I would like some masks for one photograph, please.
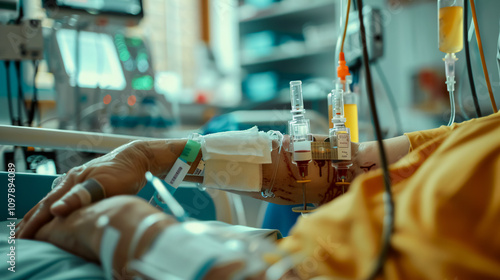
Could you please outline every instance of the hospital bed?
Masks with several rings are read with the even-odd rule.
[[[6,270],[9,264],[1,261],[0,268],[0,279],[104,279],[100,266],[86,261],[56,247],[51,244],[29,240],[16,240],[16,266],[18,270],[15,274]],[[131,141],[146,138],[110,135],[94,133],[20,127],[0,126],[0,145],[10,145],[56,149],[67,149],[79,151],[104,153]],[[200,220],[216,220],[231,224],[238,224],[244,216],[243,207],[239,197],[217,190],[202,191],[197,184],[189,183],[183,183],[174,195],[191,217]],[[22,173],[15,173],[15,217],[17,222],[51,190],[52,183],[56,176]],[[8,215],[7,203],[1,203],[6,206],[0,213],[0,236],[9,237],[9,230],[6,220],[13,217]],[[155,191],[152,186],[148,184],[137,195],[149,201]],[[0,254],[5,256],[9,247],[7,238],[0,238]],[[7,172],[0,172],[0,182],[5,185],[9,182]],[[7,188],[1,188],[2,196],[7,200]]]

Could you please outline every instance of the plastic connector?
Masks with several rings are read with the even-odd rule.
[[[343,52],[340,52],[339,59],[339,65],[337,68],[337,76],[343,81],[345,81],[347,76],[351,75],[350,74],[349,72],[349,68],[346,64],[345,57]]]
[[[449,93],[450,97],[450,119],[448,125],[449,126],[450,126],[454,123],[455,115],[455,104],[454,99],[455,83],[455,61],[458,60],[455,55],[454,53],[448,53],[443,60],[444,60],[445,64],[446,78],[447,89]]]
[[[448,92],[454,92],[455,88],[455,63],[458,59],[456,58],[455,54],[451,53],[451,54],[448,53],[443,60],[445,63],[446,79],[447,88]]]
[[[448,92],[454,92],[455,90],[455,76],[447,76],[446,80],[447,88]]]

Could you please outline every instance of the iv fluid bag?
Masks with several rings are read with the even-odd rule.
[[[463,46],[463,7],[459,6],[450,6],[446,7],[440,7],[439,10],[438,20],[439,30],[439,50],[445,53],[456,53],[462,50]]]

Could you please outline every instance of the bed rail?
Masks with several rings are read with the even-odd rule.
[[[0,145],[8,145],[30,147],[34,147],[69,150],[85,152],[106,153],[120,146],[135,140],[150,140],[154,138],[119,135],[113,135],[101,133],[65,130],[25,127],[0,125]]]

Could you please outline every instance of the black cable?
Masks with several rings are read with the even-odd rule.
[[[23,17],[24,17],[24,13],[22,0],[20,0],[19,3],[19,13],[18,17],[15,21],[15,24],[19,25],[20,24]]]
[[[397,129],[397,135],[401,135],[403,132],[401,120],[399,111],[395,97],[388,81],[382,69],[379,64],[380,63],[374,63],[377,73],[385,89],[394,116]]]
[[[23,120],[23,109],[26,114],[27,117],[29,114],[25,101],[24,94],[22,87],[22,75],[21,62],[19,61],[15,61],[14,66],[15,64],[16,71],[18,78],[17,77],[18,93],[18,123],[19,127],[24,125]]]
[[[394,225],[394,206],[391,189],[391,182],[385,150],[382,140],[382,136],[376,107],[369,62],[368,52],[366,40],[366,33],[362,15],[363,4],[363,0],[357,0],[358,12],[360,27],[360,33],[363,55],[363,63],[366,75],[366,83],[373,123],[377,140],[384,177],[385,192],[383,197],[385,209],[385,215],[383,220],[382,247],[374,268],[368,277],[368,279],[374,279],[382,270],[390,248],[390,240]]]
[[[31,104],[31,107],[29,111],[28,122],[28,126],[32,126],[33,122],[35,118],[35,113],[38,112],[39,114],[38,99],[38,92],[36,84],[36,78],[38,71],[38,61],[33,61],[34,68],[33,85],[33,96]]]
[[[4,62],[4,63],[6,70],[6,78],[7,94],[8,102],[9,114],[11,122],[12,125],[16,125],[16,119],[15,121],[13,110],[14,110],[13,106],[11,90],[10,79],[10,61],[9,61]]]
[[[15,68],[15,72],[17,76],[17,87],[18,91],[17,98],[17,111],[18,117],[17,121],[18,121],[17,125],[22,126],[22,104],[24,101],[24,97],[22,92],[21,83],[21,78],[20,61],[15,61],[14,64]]]
[[[357,2],[356,1],[352,1],[353,6],[353,10],[356,11],[358,10]]]
[[[466,62],[469,81],[470,86],[471,88],[471,92],[473,99],[476,111],[478,117],[482,117],[482,115],[479,104],[475,87],[474,79],[472,69],[471,62],[469,45],[468,36],[468,1],[466,0],[464,1],[463,24],[463,36],[465,48]]]

